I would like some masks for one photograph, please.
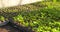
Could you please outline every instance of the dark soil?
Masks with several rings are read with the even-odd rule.
[[[6,25],[1,27],[0,28],[0,32],[19,32],[21,31],[15,28],[10,26],[11,25]]]

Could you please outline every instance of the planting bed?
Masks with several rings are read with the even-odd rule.
[[[11,8],[7,8],[5,9],[5,8],[1,9],[2,12],[0,13],[1,16],[3,16],[8,19],[13,24],[12,26],[14,26],[16,28],[20,29],[20,30],[23,30],[23,32],[32,32],[33,31],[33,32],[60,32],[60,5],[59,4],[60,2],[57,2],[56,3],[55,2],[53,3],[53,2],[41,2],[41,3],[39,2],[40,3],[30,4],[30,5],[26,5],[27,6],[23,5],[24,6],[14,7],[14,8],[12,7]],[[48,5],[49,4],[49,5]],[[2,14],[3,13],[3,14]]]

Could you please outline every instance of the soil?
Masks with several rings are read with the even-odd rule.
[[[11,25],[6,25],[1,27],[0,28],[0,32],[19,32],[21,31],[15,28],[10,26]]]

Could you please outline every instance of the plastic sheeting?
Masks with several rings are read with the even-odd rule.
[[[37,2],[42,0],[0,0],[0,8],[6,7],[10,7],[15,6],[27,4]]]

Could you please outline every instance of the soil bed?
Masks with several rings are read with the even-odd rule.
[[[21,31],[15,28],[10,26],[11,25],[6,25],[1,27],[0,28],[0,32],[19,32]]]

